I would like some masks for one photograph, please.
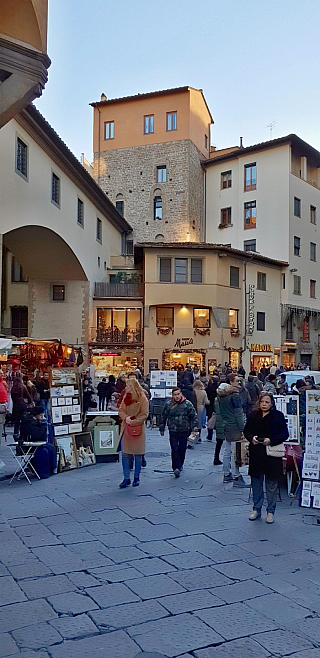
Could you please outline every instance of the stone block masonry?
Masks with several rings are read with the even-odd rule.
[[[121,199],[124,203],[124,216],[134,229],[134,241],[152,241],[156,239],[171,242],[191,241],[196,242],[204,240],[204,174],[201,164],[202,154],[190,140],[180,140],[178,141],[105,151],[100,154],[100,173],[98,181],[98,153],[94,154],[95,174],[96,180],[113,203]],[[162,200],[162,219],[154,220],[154,196],[160,196]],[[157,181],[157,167],[166,166],[166,182],[161,183]]]

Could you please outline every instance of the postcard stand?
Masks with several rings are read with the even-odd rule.
[[[306,390],[306,427],[305,452],[303,461],[302,478],[301,506],[315,509],[319,511],[320,507],[320,391],[316,390]]]
[[[168,399],[171,399],[173,387],[177,386],[177,371],[161,370],[154,370],[150,372],[150,393],[151,397],[150,402],[150,414],[152,418],[155,417],[157,421],[162,413],[165,404]]]

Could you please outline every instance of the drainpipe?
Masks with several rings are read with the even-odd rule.
[[[97,107],[99,115],[98,124],[98,175],[97,180],[99,187],[100,185],[100,117],[101,113],[98,105]]]
[[[247,347],[247,263],[248,262],[244,261],[243,270],[243,280],[244,302],[244,307],[243,328],[243,350],[242,354],[246,351]]]

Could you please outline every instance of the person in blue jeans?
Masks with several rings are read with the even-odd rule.
[[[278,480],[283,473],[282,457],[268,456],[267,451],[267,446],[276,446],[287,440],[289,435],[287,425],[283,413],[276,409],[272,394],[263,391],[259,397],[259,409],[250,414],[244,429],[244,434],[250,444],[249,449],[249,472],[253,494],[253,510],[248,519],[254,521],[261,518],[261,511],[264,499],[263,485],[265,480],[267,503],[266,523],[273,523],[277,497]]]
[[[122,462],[124,479],[119,486],[122,490],[131,484],[130,475],[130,463],[133,455],[134,457],[134,478],[132,486],[139,486],[142,457],[145,453],[145,422],[149,413],[149,403],[144,392],[136,378],[129,378],[126,383],[125,393],[119,408],[119,416],[122,421],[121,430],[122,452]]]
[[[183,396],[180,387],[174,387],[172,390],[172,398],[170,402],[165,405],[159,427],[160,433],[163,437],[166,423],[169,430],[169,437],[171,449],[172,469],[176,478],[179,478],[184,464],[188,438],[191,432],[197,429],[198,421],[197,413],[192,403]]]

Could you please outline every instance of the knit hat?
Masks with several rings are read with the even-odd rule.
[[[219,385],[218,390],[222,390],[229,387],[231,385],[225,382],[223,382]]]

